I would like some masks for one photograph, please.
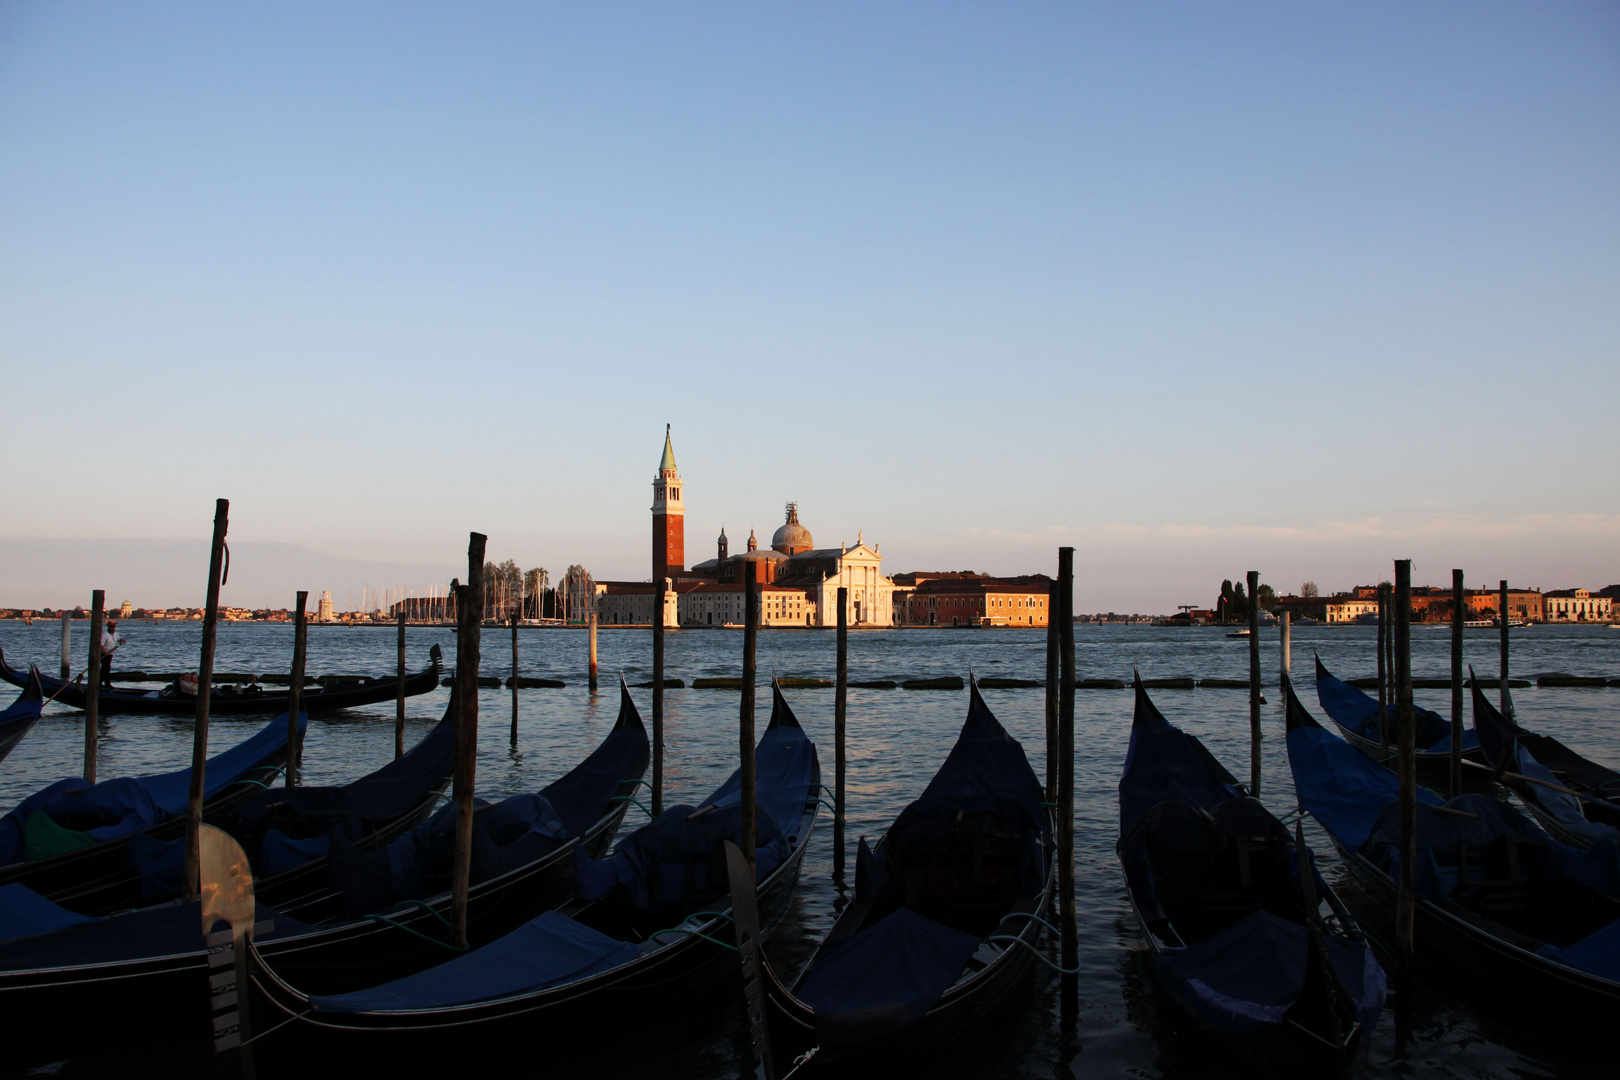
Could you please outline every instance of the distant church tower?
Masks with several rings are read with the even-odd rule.
[[[684,505],[682,499],[682,482],[677,470],[668,425],[666,425],[666,441],[660,466],[654,481],[654,502],[652,508],[652,576],[655,582],[684,569]]]

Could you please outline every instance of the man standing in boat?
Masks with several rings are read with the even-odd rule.
[[[109,620],[102,631],[101,646],[102,661],[100,671],[102,688],[110,690],[113,686],[111,673],[112,667],[111,660],[116,649],[123,643],[124,639],[117,635],[117,623]]]

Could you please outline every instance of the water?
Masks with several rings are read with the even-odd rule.
[[[1071,1044],[1058,1031],[1056,979],[1044,970],[971,1043],[928,1065],[935,1077],[1118,1076],[1184,1078],[1248,1077],[1251,1073],[1217,1044],[1184,1023],[1145,980],[1136,930],[1113,849],[1117,828],[1117,781],[1128,738],[1132,701],[1128,691],[1078,691],[1076,709],[1076,858],[1081,962],[1079,1027]],[[540,788],[589,753],[615,720],[617,675],[632,683],[650,678],[650,634],[644,630],[601,630],[599,642],[603,692],[593,699],[585,688],[586,637],[577,630],[522,631],[520,673],[566,680],[566,689],[519,692],[517,749],[509,744],[512,692],[486,689],[480,696],[478,794],[491,799]],[[965,692],[849,690],[849,839],[877,835],[934,774],[966,714]],[[1430,989],[1420,996],[1418,1046],[1405,1066],[1394,1063],[1393,1016],[1387,1013],[1375,1036],[1370,1077],[1581,1076],[1586,1067],[1475,1014],[1458,1001]],[[982,677],[1043,678],[1044,630],[932,630],[851,633],[851,680],[901,679],[973,672]],[[1246,678],[1248,643],[1215,630],[1086,624],[1075,628],[1081,677],[1180,676]],[[666,801],[697,800],[735,768],[737,693],[684,688],[666,694]],[[1531,689],[1514,692],[1521,721],[1612,767],[1620,767],[1620,690]],[[307,783],[341,783],[388,761],[392,754],[393,703],[313,721],[304,751]],[[1513,633],[1515,675],[1555,672],[1620,677],[1620,633],[1601,627],[1537,627]],[[82,717],[54,706],[0,768],[0,808],[77,769],[82,751]],[[1247,694],[1240,690],[1158,691],[1154,698],[1169,720],[1197,735],[1237,776],[1248,775]],[[192,723],[183,719],[116,717],[101,722],[100,769],[103,778],[176,768],[188,760]],[[830,814],[807,854],[795,910],[772,944],[772,957],[790,978],[834,920],[839,895],[831,883]],[[695,1079],[738,1075],[738,1010],[720,1010],[680,1045],[657,1047],[658,1073]],[[313,673],[388,673],[395,663],[394,628],[311,627],[309,669]],[[118,667],[174,671],[195,668],[201,626],[126,623]],[[1373,627],[1295,627],[1295,666],[1307,676],[1313,650],[1344,679],[1374,674]],[[666,634],[667,676],[685,679],[739,673],[742,632],[704,629]],[[216,667],[222,671],[286,671],[292,650],[290,626],[231,623],[220,628]],[[833,676],[834,635],[816,631],[772,631],[759,635],[760,676]],[[1293,807],[1276,684],[1278,632],[1264,630],[1261,655],[1268,693],[1262,799],[1277,813]],[[1044,775],[1042,690],[986,691],[990,706]],[[59,663],[59,623],[0,623],[0,644],[9,662]],[[789,696],[832,778],[832,690],[791,691]],[[1442,679],[1449,673],[1449,630],[1418,626],[1413,633],[1414,674]],[[453,634],[446,629],[410,628],[407,664],[422,667],[434,642],[453,664]],[[418,737],[444,713],[447,690],[408,700],[408,740]],[[1497,672],[1497,631],[1469,631],[1465,657],[1485,674]],[[484,674],[511,674],[510,632],[484,631]],[[263,725],[263,718],[221,718],[211,723],[215,748],[229,746]],[[650,1061],[629,1052],[599,1074],[646,1075]],[[1449,692],[1419,690],[1418,703],[1447,715]],[[1311,839],[1327,874],[1336,877],[1331,845],[1318,833]],[[650,717],[650,690],[636,690],[643,717]],[[75,625],[75,653],[85,649],[86,623]],[[761,727],[770,705],[760,694]]]

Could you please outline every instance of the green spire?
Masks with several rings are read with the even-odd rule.
[[[666,424],[666,441],[660,466],[660,470],[676,470],[676,464],[673,452],[670,436],[670,425]]]

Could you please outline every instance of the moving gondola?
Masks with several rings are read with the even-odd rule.
[[[300,698],[302,712],[315,714],[359,707],[395,699],[399,688],[397,676],[385,676],[304,689]],[[174,692],[172,686],[150,691],[116,687],[99,691],[98,715],[127,714],[189,716],[196,712],[196,695]],[[267,692],[255,684],[250,686],[216,685],[211,689],[209,709],[211,716],[284,714],[289,706],[289,691]],[[430,649],[430,667],[406,676],[404,692],[407,697],[427,693],[438,687],[442,671],[441,649],[437,644]],[[48,697],[79,711],[86,707],[86,688],[81,684],[41,674],[42,687]],[[8,666],[0,649],[0,679],[24,687],[28,676]]]
[[[1383,744],[1380,737],[1377,699],[1333,676],[1317,656],[1315,660],[1317,693],[1320,704],[1346,741],[1376,762],[1380,761]],[[1450,759],[1451,722],[1432,711],[1413,706],[1417,722],[1417,757],[1420,768],[1446,765]],[[1479,761],[1482,756],[1476,732],[1464,730],[1462,756],[1464,760]],[[1391,756],[1395,745],[1395,708],[1392,701],[1386,708],[1386,723]],[[1393,768],[1393,758],[1383,762]]]
[[[740,776],[737,772],[699,805],[676,805],[620,842],[611,857],[600,862],[574,851],[573,900],[558,910],[530,910],[528,921],[489,943],[413,975],[352,992],[314,993],[291,982],[269,946],[254,944],[253,1013],[272,1025],[296,1018],[260,1044],[261,1059],[322,1063],[339,1073],[357,1061],[408,1060],[416,1067],[462,1062],[470,1038],[485,1052],[507,1051],[600,1052],[600,1039],[632,1017],[638,1028],[680,1015],[706,991],[736,972],[723,841],[740,833]],[[819,811],[820,772],[815,750],[774,683],[772,719],[757,748],[757,869],[760,905],[769,926],[785,915]]]
[[[1504,716],[1488,699],[1471,676],[1474,727],[1487,764],[1517,796],[1544,829],[1559,842],[1579,849],[1620,839],[1620,773],[1584,758],[1552,737],[1529,732]]]
[[[31,667],[22,692],[11,706],[0,712],[0,761],[4,760],[21,739],[30,731],[41,715],[44,700],[38,667]]]
[[[1041,787],[1019,743],[1006,732],[984,702],[974,682],[967,718],[949,755],[917,800],[906,806],[873,849],[862,838],[858,851],[855,895],[790,989],[763,966],[771,1044],[780,1076],[838,1073],[854,1065],[915,1067],[917,1060],[966,1032],[1018,985],[1035,959],[1043,919],[1056,892],[1052,821]]]
[[[1611,896],[1620,880],[1614,848],[1579,850],[1560,844],[1513,808],[1487,794],[1464,794],[1444,802],[1432,791],[1416,788],[1419,858],[1416,870],[1417,956],[1420,972],[1448,978],[1483,1007],[1508,1006],[1522,1019],[1522,1003],[1533,1002],[1538,1026],[1559,1029],[1585,1047],[1604,1041],[1620,1003],[1620,903]],[[1346,866],[1377,908],[1394,911],[1399,873],[1399,780],[1317,724],[1285,682],[1288,754],[1300,803],[1328,832]]]
[[[38,935],[0,944],[0,1009],[9,1019],[8,1062],[20,1066],[128,1048],[206,1046],[211,1030],[209,969],[196,903],[168,903],[109,918],[88,919],[37,901],[31,907],[40,924]],[[639,717],[624,693],[619,720],[598,748],[572,771],[534,796],[521,796],[479,813],[467,922],[474,945],[494,939],[544,906],[554,906],[571,895],[574,850],[598,854],[610,843],[647,763],[647,738]],[[351,919],[345,907],[377,898],[379,885],[365,879],[365,864],[390,853],[340,843],[318,896],[304,895],[290,907],[310,922],[261,902],[259,950],[285,970],[332,985],[358,981],[367,986],[442,962],[449,953],[444,932],[450,901],[444,892],[418,899],[406,882],[390,900]],[[415,849],[397,853],[416,881],[432,882],[438,852],[431,820],[394,842]],[[547,813],[529,816],[540,826],[509,835],[513,820],[539,801]],[[507,807],[504,819],[492,825],[487,819]]]
[[[1385,976],[1350,911],[1316,870],[1298,830],[1294,836],[1215,759],[1198,739],[1171,725],[1156,709],[1138,680],[1131,737],[1120,787],[1120,837],[1117,844],[1129,894],[1159,983],[1188,1015],[1252,1060],[1279,1075],[1353,1078],[1361,1073],[1386,993]]]
[[[190,767],[169,773],[111,779],[92,785],[77,776],[61,780],[28,797],[0,820],[0,888],[18,884],[37,896],[53,898],[128,874],[130,844],[140,841],[169,842],[183,835],[191,774]],[[229,811],[262,791],[280,775],[286,758],[287,721],[283,715],[272,720],[251,738],[207,760],[204,775],[204,819],[217,824]],[[301,714],[300,731],[308,721]]]

